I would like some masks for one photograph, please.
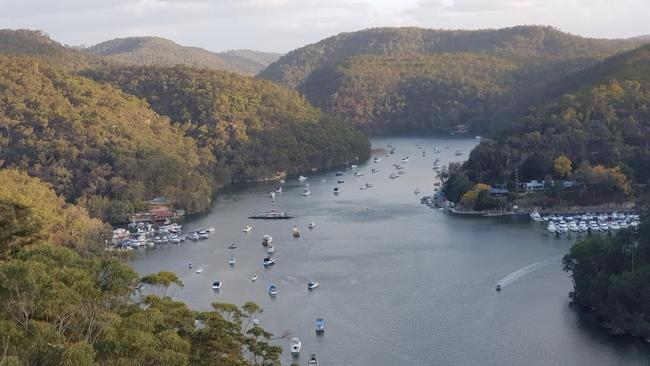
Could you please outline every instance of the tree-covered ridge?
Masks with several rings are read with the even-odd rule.
[[[7,365],[277,365],[282,348],[271,343],[274,336],[252,322],[261,310],[256,304],[248,302],[240,308],[230,304],[213,303],[211,311],[195,311],[170,297],[175,289],[184,285],[174,273],[164,272],[139,277],[129,266],[101,251],[90,251],[97,245],[95,235],[104,227],[100,221],[89,218],[82,208],[66,204],[48,185],[24,173],[13,170],[0,169],[0,350],[0,364]]]
[[[22,29],[15,30],[9,29],[0,29],[0,53],[14,55],[27,55],[41,58],[42,60],[57,66],[69,69],[75,69],[89,66],[98,62],[93,57],[64,46],[57,42],[51,39],[48,35],[41,31]]]
[[[627,182],[646,183],[650,178],[650,82],[647,72],[650,61],[650,53],[646,46],[620,56],[616,56],[582,72],[579,77],[588,81],[549,103],[533,109],[518,123],[502,133],[494,140],[486,141],[473,150],[469,159],[457,173],[474,182],[513,186],[516,171],[520,180],[556,178],[577,180],[581,185],[581,201],[587,203],[608,200],[617,195],[633,193],[617,182],[617,176],[622,173]],[[555,160],[561,157],[567,158],[571,163],[567,172],[558,171]],[[571,85],[576,80],[569,80],[566,85]],[[604,189],[603,185],[608,185],[609,189]]]
[[[584,38],[564,33],[552,27],[530,26],[517,26],[509,28],[471,31],[465,30],[439,30],[408,27],[404,28],[376,28],[355,32],[340,34],[290,52],[264,70],[259,76],[293,88],[299,88],[312,72],[324,66],[336,64],[348,58],[359,55],[403,56],[408,55],[443,53],[478,53],[507,58],[516,61],[532,61],[542,59],[556,60],[579,59],[601,59],[642,44],[641,40],[609,40]]]
[[[4,167],[18,168],[49,183],[70,202],[79,201],[94,216],[113,221],[125,219],[144,201],[161,194],[174,199],[190,212],[202,211],[209,205],[212,189],[211,179],[202,171],[211,159],[209,152],[200,152],[193,139],[185,137],[180,129],[170,125],[169,120],[156,114],[144,102],[112,88],[49,66],[38,60],[18,57],[0,56],[0,158]]]
[[[596,316],[599,322],[616,334],[626,333],[650,340],[650,225],[646,216],[636,233],[625,231],[613,237],[593,237],[574,244],[569,253],[563,259],[564,269],[571,273],[574,286],[572,297],[577,304],[591,310]]]
[[[183,65],[193,67],[237,72],[241,74],[250,75],[256,74],[271,62],[264,62],[266,55],[262,52],[258,52],[247,50],[217,53],[211,52],[198,47],[188,47],[180,45],[170,40],[158,37],[130,37],[109,40],[82,50],[89,54],[102,57],[122,64],[143,66],[147,65],[168,66]]]
[[[501,111],[505,110],[517,98],[510,93],[515,81],[510,75],[519,68],[516,64],[503,59],[487,56],[468,54],[445,54],[405,56],[356,56],[346,60],[335,66],[323,68],[311,74],[301,87],[308,99],[325,111],[341,117],[367,131],[386,132],[426,131],[430,133],[450,130],[458,124],[466,124],[471,127],[484,128]]]
[[[364,159],[369,156],[369,144],[367,139],[346,123],[330,118],[312,106],[301,95],[270,82],[220,71],[200,70],[178,66],[173,68],[157,67],[119,67],[91,70],[85,74],[98,81],[110,83],[133,95],[146,99],[154,110],[181,124],[188,135],[196,139],[201,147],[209,149],[217,158],[216,173],[221,182],[257,180],[345,164],[357,158]]]

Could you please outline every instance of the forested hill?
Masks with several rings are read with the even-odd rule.
[[[233,51],[220,53],[214,53],[198,47],[188,47],[180,45],[170,40],[158,37],[130,37],[110,40],[83,49],[84,52],[129,65],[147,65],[168,66],[183,65],[193,67],[230,71],[248,75],[256,74],[270,63],[278,55],[246,50]]]
[[[64,46],[53,40],[45,33],[40,31],[21,29],[17,30],[7,29],[0,29],[0,54],[25,55],[38,57],[51,64],[70,69],[75,69],[88,66],[99,61],[94,57]]]
[[[550,27],[519,26],[496,30],[454,31],[413,28],[380,28],[341,34],[295,50],[282,57],[262,72],[259,76],[302,91],[310,101],[324,110],[340,116],[371,132],[383,132],[411,130],[415,132],[433,132],[446,130],[457,124],[466,124],[477,130],[490,129],[509,120],[527,107],[540,102],[555,92],[556,84],[566,76],[609,56],[641,45],[641,40],[605,40],[584,38],[564,33]],[[485,65],[481,74],[475,72],[479,63]]]
[[[622,54],[614,56],[583,71],[565,83],[563,95],[544,105],[533,109],[518,123],[498,136],[495,141],[486,141],[473,150],[468,160],[457,174],[461,181],[481,182],[494,185],[508,184],[511,188],[515,178],[513,173],[518,169],[520,181],[549,178],[573,180],[581,184],[577,194],[572,196],[580,203],[587,204],[603,201],[627,199],[650,180],[650,76],[650,44]],[[561,157],[565,163],[558,166],[556,159]]]
[[[269,82],[226,72],[193,69],[180,66],[171,68],[159,67],[123,67],[107,68],[89,71],[86,75],[98,81],[110,83],[133,95],[146,99],[154,110],[183,125],[186,133],[215,154],[218,168],[216,174],[224,181],[246,181],[262,179],[340,165],[359,159],[366,159],[369,155],[369,143],[366,137],[355,131],[351,125],[329,117],[312,106],[297,93]]]

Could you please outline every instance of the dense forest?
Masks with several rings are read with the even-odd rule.
[[[246,75],[252,75],[256,74],[280,56],[278,54],[247,50],[234,50],[226,52],[216,53],[197,47],[188,47],[180,45],[170,40],[158,37],[130,37],[110,40],[82,49],[83,52],[122,64],[129,65],[145,65],[168,66],[183,65],[191,67],[230,71]]]
[[[83,208],[67,204],[46,184],[19,171],[3,169],[0,173],[0,332],[0,365],[7,365],[257,365],[264,364],[279,365],[280,347],[271,343],[275,336],[252,324],[253,317],[263,310],[253,303],[246,303],[241,308],[231,304],[213,303],[210,311],[194,311],[171,297],[174,289],[184,285],[173,272],[161,272],[139,278],[136,272],[122,261],[103,252],[99,234],[104,224],[89,217]]]
[[[457,185],[468,181],[508,186],[513,189],[516,171],[520,181],[561,179],[574,180],[580,184],[577,194],[572,195],[577,203],[586,204],[619,198],[624,200],[637,186],[633,183],[644,184],[650,179],[650,82],[649,74],[650,56],[650,44],[604,61],[564,81],[565,94],[544,105],[534,108],[519,122],[492,140],[486,141],[473,150],[463,167],[455,170],[456,177],[450,180],[445,188],[452,198],[459,200]],[[558,159],[565,160],[565,169],[558,165]]]
[[[575,303],[591,311],[599,322],[615,334],[629,334],[650,340],[650,221],[645,217],[637,232],[626,230],[614,236],[595,236],[574,244],[563,260],[564,269],[571,273],[574,286],[572,297]]]
[[[477,131],[491,130],[508,124],[530,106],[555,95],[563,78],[613,54],[630,49],[641,44],[640,40],[610,40],[588,39],[564,33],[550,27],[520,26],[505,29],[473,31],[454,31],[413,28],[380,28],[340,34],[290,52],[261,72],[259,76],[299,90],[318,107],[353,122],[365,130],[374,133],[398,131],[424,133],[440,132],[458,124],[464,124]]]
[[[226,72],[199,70],[178,66],[173,68],[153,67],[126,67],[104,68],[83,73],[100,82],[108,82],[130,94],[146,99],[155,111],[178,122],[189,136],[197,140],[200,147],[213,151],[217,161],[215,174],[223,181],[247,181],[265,179],[287,174],[294,174],[318,168],[339,166],[357,159],[364,160],[369,157],[369,144],[367,139],[348,124],[325,115],[296,93],[267,81],[253,79]]]

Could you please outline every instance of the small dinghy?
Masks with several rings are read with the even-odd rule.
[[[229,258],[228,262],[231,266],[235,264],[236,263],[236,259],[235,256],[231,255]]]
[[[222,285],[221,281],[215,281],[214,283],[213,281],[212,288],[214,290],[218,290],[220,289]]]
[[[251,281],[254,282],[258,279],[258,278],[257,274],[253,274],[252,278],[251,276]]]
[[[277,285],[273,284],[271,284],[268,289],[268,294],[271,296],[276,296],[277,294]]]
[[[309,281],[307,285],[307,288],[310,290],[317,288],[319,286],[319,282],[311,281]]]

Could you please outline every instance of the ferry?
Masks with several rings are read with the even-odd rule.
[[[262,213],[255,213],[248,217],[251,219],[289,219],[294,218],[294,216],[292,216],[285,212],[281,212],[274,210],[269,210]]]

